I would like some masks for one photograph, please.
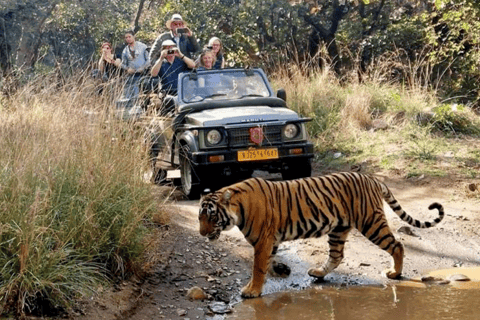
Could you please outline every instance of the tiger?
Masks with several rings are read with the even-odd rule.
[[[401,242],[397,241],[387,223],[382,200],[386,201],[393,211],[404,221],[417,228],[432,228],[444,219],[444,208],[439,202],[433,202],[428,208],[438,210],[438,217],[432,221],[422,222],[413,218],[404,211],[387,186],[373,176],[356,172],[340,172],[328,175],[284,181],[271,181],[256,177],[227,186],[203,196],[200,201],[199,217],[200,233],[211,241],[217,240],[222,232],[237,226],[254,249],[254,258],[252,275],[248,283],[241,289],[241,296],[245,298],[254,298],[261,295],[267,271],[282,276],[289,276],[290,268],[282,263],[274,261],[280,242],[299,239],[316,238],[328,234],[329,256],[321,267],[308,269],[308,275],[321,280],[339,265],[344,257],[344,246],[349,233],[354,227],[372,242],[390,254],[392,258],[392,265],[382,273],[391,280],[401,277],[403,266],[404,248]]]

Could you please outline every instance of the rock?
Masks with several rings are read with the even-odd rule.
[[[381,119],[376,119],[372,121],[372,126],[374,129],[375,130],[384,130],[388,128],[388,126],[387,122]]]
[[[478,185],[475,183],[470,183],[468,186],[468,190],[472,192],[474,192],[479,189]]]
[[[447,280],[442,278],[430,276],[423,276],[421,279],[422,282],[427,282],[433,284],[431,283],[438,285],[445,285],[450,283],[450,280]]]
[[[423,126],[431,122],[432,121],[435,114],[432,112],[421,112],[416,115],[416,119],[419,124]]]
[[[350,171],[355,172],[360,172],[362,170],[362,166],[359,164],[353,164],[355,165],[351,165],[350,170]]]
[[[187,297],[191,300],[203,300],[207,298],[207,294],[200,288],[196,286],[191,288],[187,291]]]
[[[187,311],[183,309],[177,309],[176,312],[178,316],[185,316],[187,313]]]
[[[436,282],[445,280],[443,278],[439,278],[431,276],[423,276],[421,279],[422,282]]]
[[[222,314],[231,313],[232,311],[232,310],[226,303],[219,301],[211,303],[208,307],[214,313],[218,314]]]
[[[448,280],[453,281],[471,281],[471,279],[465,275],[461,274],[453,274],[455,275],[450,275],[448,278]]]
[[[399,233],[403,233],[407,235],[412,236],[418,237],[419,236],[415,234],[410,226],[404,226],[400,227],[397,231]]]

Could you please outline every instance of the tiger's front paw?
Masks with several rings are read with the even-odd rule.
[[[391,268],[383,271],[382,274],[383,274],[390,279],[397,279],[401,277],[401,272],[398,272]]]
[[[253,288],[253,285],[252,287],[251,282],[249,282],[246,286],[242,288],[241,292],[241,296],[244,298],[255,298],[260,296],[261,294],[262,288]]]
[[[310,268],[308,271],[308,275],[312,276],[313,277],[323,279],[327,274],[327,273],[323,267],[319,267],[321,268]]]

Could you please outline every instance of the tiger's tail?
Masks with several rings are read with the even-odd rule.
[[[428,210],[438,209],[438,217],[431,221],[425,221],[423,222],[413,218],[403,210],[399,203],[395,198],[387,186],[381,183],[383,196],[385,200],[393,211],[404,221],[410,225],[419,228],[430,228],[435,226],[443,220],[444,216],[444,210],[443,206],[439,203],[435,202],[429,205]]]

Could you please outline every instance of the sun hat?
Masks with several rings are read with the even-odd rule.
[[[183,21],[183,19],[180,14],[173,14],[171,19],[166,22],[166,27],[169,29],[171,29],[171,23],[174,21],[182,21],[184,22],[184,26],[187,27],[187,25],[185,21]]]
[[[173,41],[169,39],[167,40],[165,40],[163,41],[161,46],[163,47],[168,46],[176,46],[176,43]]]

